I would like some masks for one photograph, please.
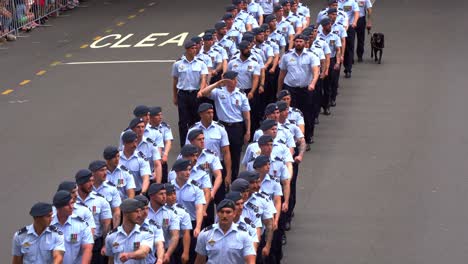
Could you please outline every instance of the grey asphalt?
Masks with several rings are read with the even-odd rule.
[[[339,98],[330,118],[322,116],[315,143],[301,166],[299,200],[292,229],[288,234],[284,263],[316,263],[320,264],[353,263],[388,264],[401,263],[465,263],[468,258],[468,213],[465,202],[468,197],[468,123],[467,84],[463,76],[468,54],[464,50],[467,3],[460,0],[452,2],[452,8],[442,8],[440,1],[378,0],[375,7],[374,30],[385,32],[386,46],[381,66],[371,62],[367,52],[364,64],[355,64],[352,79],[342,79]],[[0,164],[2,179],[0,194],[2,218],[0,259],[10,259],[10,240],[14,231],[31,222],[28,211],[35,201],[50,201],[59,181],[72,178],[77,170],[87,166],[90,161],[100,158],[104,146],[117,143],[119,133],[127,124],[135,104],[159,105],[164,107],[166,119],[177,132],[177,110],[169,101],[171,85],[170,63],[152,63],[48,66],[55,61],[67,62],[86,61],[176,59],[184,51],[175,44],[152,48],[80,49],[81,44],[91,44],[93,37],[108,35],[107,28],[118,34],[136,34],[128,43],[134,44],[151,33],[166,32],[171,34],[156,41],[156,45],[184,31],[196,36],[217,21],[227,1],[118,1],[90,0],[81,8],[64,17],[51,20],[52,27],[38,29],[20,40],[0,46],[0,91],[14,89],[10,95],[0,95],[0,142],[2,149]],[[321,4],[307,2],[315,16]],[[29,84],[19,87],[18,82],[32,80]],[[48,71],[42,76],[33,75],[40,70]],[[121,21],[127,22],[119,27],[115,24]],[[175,150],[169,159],[173,162]]]

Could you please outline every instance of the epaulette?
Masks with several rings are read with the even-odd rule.
[[[255,195],[260,197],[263,198],[267,198],[266,195],[266,194],[258,192],[256,192]]]
[[[124,170],[122,171],[127,171],[128,173],[129,169],[123,165],[120,165],[120,169]]]
[[[209,149],[205,149],[205,151],[211,154],[216,156],[216,153],[213,151]]]
[[[277,141],[280,143],[285,144],[287,143],[282,140],[284,139],[281,139]]]
[[[215,226],[211,225],[206,227],[202,230],[204,231],[208,231],[214,228],[214,227]]]
[[[258,62],[258,61],[255,57],[251,57],[252,60],[256,62]]]
[[[261,216],[261,214],[257,213],[259,214],[255,214],[256,219],[257,218],[260,218]]]
[[[59,235],[63,235],[62,231],[59,230],[56,226],[50,225],[49,228],[50,231],[58,233]]]
[[[267,195],[267,193],[263,191],[260,193],[267,197],[270,197],[268,193]]]
[[[79,216],[75,216],[75,218],[81,222],[83,222],[87,224],[87,223],[83,218]]]
[[[289,18],[284,20],[287,22],[293,22],[289,20]]]
[[[18,235],[20,235],[26,232],[27,232],[27,227],[26,226],[22,228],[17,231],[18,233]]]
[[[277,156],[273,159],[276,161],[284,161],[284,159]]]
[[[253,209],[255,213],[258,213],[259,209],[258,206],[257,206],[250,202],[249,202],[245,205],[248,207],[252,209],[252,211]]]
[[[139,151],[138,154],[140,157],[146,161],[148,161],[148,158],[144,155],[142,151]]]
[[[242,231],[247,232],[247,229],[244,227],[240,225],[238,225],[238,229]]]
[[[115,228],[108,233],[109,234],[111,234],[117,232],[118,228]]]
[[[287,120],[292,124],[296,124],[296,121],[294,120]]]
[[[154,146],[157,146],[156,142],[150,138],[148,137],[147,136],[146,141],[150,143]]]
[[[325,39],[321,37],[319,37],[320,40],[325,41]]]
[[[222,123],[215,121],[213,122],[219,126],[224,128],[224,125]]]
[[[164,127],[170,128],[170,125],[167,123],[163,121],[162,123],[161,121],[161,125]]]
[[[174,212],[176,212],[175,209],[167,205],[166,205],[162,208],[165,208]]]
[[[299,15],[304,16],[304,14],[300,13],[298,13]]]
[[[326,8],[325,8],[320,11],[326,11],[328,9]]]
[[[152,219],[150,219],[149,222],[150,224],[155,225],[158,229],[162,228],[158,225],[158,223]]]
[[[94,192],[95,195],[99,197],[105,198],[103,195],[97,192]]]
[[[252,156],[249,160],[248,162],[252,162],[255,161],[256,158]]]
[[[253,228],[256,228],[253,222],[251,221],[253,220],[251,220],[247,217],[244,218],[245,223],[249,225]]]
[[[202,62],[204,62],[203,59],[202,59],[198,57],[198,58],[195,59]]]
[[[88,208],[83,202],[79,201],[75,202],[76,205],[84,206],[84,207]]]
[[[193,179],[190,183],[195,186],[199,187],[200,189],[200,185],[194,180]]]
[[[315,44],[315,47],[321,49],[322,48],[319,44]]]
[[[178,207],[185,210],[185,207],[184,206],[180,204],[176,204],[176,207]]]
[[[152,231],[145,227],[141,226],[140,227],[140,231],[149,232],[150,234],[154,233]]]
[[[340,22],[337,22],[337,24],[342,26],[344,25]]]
[[[113,183],[109,181],[106,181],[107,184],[111,186],[115,187],[117,186]]]

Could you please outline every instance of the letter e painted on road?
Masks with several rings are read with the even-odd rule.
[[[116,40],[120,39],[123,36],[119,34],[110,34],[112,35],[105,36],[97,40],[90,45],[90,48],[103,48],[108,46],[112,44],[113,43],[107,43],[98,45],[99,43],[108,38],[114,37],[113,38]]]
[[[134,35],[135,34],[128,34],[128,35],[121,39],[110,47],[111,48],[127,48],[132,46],[128,44],[122,45],[123,41],[124,42],[128,39]]]
[[[182,46],[189,33],[188,32],[184,32],[180,34],[158,45],[160,47],[166,45],[166,44],[175,43],[179,46]]]
[[[156,43],[145,43],[148,42],[153,42],[158,39],[156,38],[159,36],[166,36],[170,34],[168,33],[152,33],[136,44],[135,43],[134,47],[152,47],[156,45]]]

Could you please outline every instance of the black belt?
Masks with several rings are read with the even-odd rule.
[[[244,122],[243,121],[239,122],[230,123],[219,120],[218,122],[219,122],[225,126],[234,127],[232,126],[244,125]]]
[[[198,90],[184,90],[178,89],[179,94],[180,93],[184,93],[188,94],[197,93],[200,91]]]

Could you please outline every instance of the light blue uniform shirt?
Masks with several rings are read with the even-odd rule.
[[[200,54],[203,54],[209,57],[211,61],[211,68],[214,69],[221,63],[222,63],[223,59],[222,53],[214,49],[214,44],[206,53],[203,48],[200,50]]]
[[[269,195],[270,199],[273,200],[275,196],[281,196],[283,195],[282,188],[280,183],[280,179],[276,178],[272,178],[269,174],[267,174],[261,183],[260,188],[260,192],[264,193]]]
[[[257,193],[253,193],[247,200],[244,204],[244,210],[251,210],[254,214],[259,216],[262,220],[274,218],[273,217],[274,214],[277,213],[273,203],[269,196],[258,192]]]
[[[135,225],[134,229],[128,234],[124,231],[122,225],[110,232],[105,241],[106,253],[107,256],[113,257],[115,264],[120,264],[125,262],[120,261],[120,254],[125,253],[133,252],[137,250],[144,245],[149,247],[151,253],[154,249],[154,240],[152,232],[146,228]],[[126,260],[125,264],[146,264],[146,259],[137,260],[131,259],[127,261]]]
[[[160,123],[159,126],[156,127],[150,126],[151,131],[152,130],[158,130],[159,132],[162,136],[162,144],[161,149],[163,153],[165,149],[165,143],[168,141],[173,141],[174,138],[173,137],[172,131],[170,125],[163,121],[163,122]],[[159,144],[158,145],[159,147]]]
[[[364,17],[367,13],[367,9],[372,8],[372,2],[369,0],[357,0],[360,11],[360,17]]]
[[[305,123],[303,113],[297,108],[293,107],[289,107],[288,114],[288,118],[289,122],[293,123],[297,125],[304,125]]]
[[[231,28],[231,29],[227,31],[226,36],[228,37],[237,45],[240,43],[243,35],[243,32],[245,32],[245,25],[241,22],[243,21],[238,20],[236,24],[236,21]],[[243,28],[244,30],[241,29]]]
[[[325,39],[321,38],[322,37],[317,37],[312,44],[315,51],[315,48],[320,49],[321,49],[324,55],[329,55],[331,52],[330,48],[328,44]]]
[[[211,49],[213,49],[215,51],[219,52],[221,55],[223,60],[227,60],[229,57],[228,52],[219,42],[215,42],[217,43],[214,43]]]
[[[83,219],[88,225],[93,230],[96,226],[93,215],[90,210],[85,204],[80,201],[76,201],[73,206],[73,215],[77,216]],[[57,208],[53,207],[53,216],[57,215],[56,214],[56,209]]]
[[[246,230],[253,243],[257,243],[259,242],[256,228],[254,224],[249,220],[251,219],[246,218],[249,223],[249,224],[242,218],[240,218],[239,221],[236,222],[236,224]]]
[[[257,3],[253,1],[249,3],[247,7],[247,11],[257,20],[258,23],[260,17],[264,15],[264,11],[262,7]]]
[[[291,21],[287,19],[283,18],[282,19],[282,20],[277,22],[277,23],[276,27],[283,36],[285,38],[286,42],[289,40],[289,36],[295,34],[295,30],[293,26],[291,25]]]
[[[178,203],[184,206],[189,214],[192,221],[196,221],[196,205],[202,205],[206,204],[206,203],[203,191],[197,186],[193,184],[191,180],[187,181],[184,185],[180,187],[174,179],[171,183],[175,186],[176,191],[177,195],[177,203]]]
[[[297,12],[301,14],[305,17],[310,17],[310,9],[302,3],[298,3],[298,7]]]
[[[296,53],[295,49],[292,49],[281,58],[279,66],[281,70],[287,71],[284,81],[285,84],[292,87],[308,87],[313,78],[312,66],[320,66],[320,60],[305,49],[303,51],[300,55]]]
[[[210,189],[212,188],[212,184],[210,176],[206,171],[203,164],[198,165],[194,167],[193,166],[189,177],[189,181],[192,181],[193,185],[194,184],[193,180],[201,189],[206,189],[206,188]]]
[[[346,38],[347,36],[347,32],[342,23],[337,21],[334,21],[336,22],[332,25],[331,32],[332,32],[339,36],[341,38]],[[320,25],[318,28],[318,32],[321,33],[323,33],[323,27]]]
[[[236,55],[228,64],[228,69],[233,71],[238,72],[237,81],[238,81],[237,86],[240,90],[251,89],[252,85],[254,75],[260,76],[261,67],[256,58],[252,55],[244,61],[240,58],[240,55]]]
[[[207,67],[208,68],[212,68],[213,66],[213,64],[210,56],[208,56],[208,54],[203,53],[201,49],[200,52],[195,56],[196,60],[198,58],[202,60],[203,60],[203,61]]]
[[[108,202],[111,207],[111,208],[115,208],[119,207],[122,201],[119,192],[116,187],[113,183],[108,181],[104,181],[97,189],[93,184],[93,190],[98,193],[102,195]]]
[[[176,203],[171,206],[167,205],[169,207],[173,209],[178,217],[179,217],[180,226],[180,230],[189,230],[193,229],[191,219],[189,214],[183,205],[181,205],[177,203]],[[180,236],[181,238],[183,235],[181,231]]]
[[[273,53],[273,55],[276,55],[280,54],[280,49],[279,45],[275,42],[271,40],[265,40],[265,44],[266,44],[272,47]]]
[[[348,16],[350,26],[351,25],[354,19],[354,12],[359,12],[359,6],[356,0],[338,0],[338,7],[343,9],[343,10]]]
[[[318,60],[323,60],[325,59],[325,55],[323,49],[318,45],[313,45],[307,50],[317,56],[320,59]]]
[[[343,24],[343,25],[347,25],[348,23],[348,17],[345,12],[338,10],[337,15],[336,22],[339,22]],[[328,18],[328,9],[329,9],[328,7],[323,9],[318,13],[316,21],[316,24],[320,24],[321,20],[325,19],[323,18]]]
[[[234,223],[233,223],[228,231],[224,234],[217,224],[208,227],[203,230],[198,237],[195,251],[199,254],[208,257],[207,264],[232,263],[244,263],[244,257],[251,255],[256,255],[252,240],[247,231],[243,228]]]
[[[303,17],[298,15],[299,14],[295,14],[291,12],[290,12],[287,17],[283,17],[283,19],[285,19],[291,23],[294,27],[294,29],[298,28],[303,26]]]
[[[152,129],[150,129],[150,127],[149,123],[148,123],[145,128],[143,136],[152,140],[160,147],[163,147],[163,139],[161,133]],[[123,150],[123,144],[122,137],[125,132],[130,130],[132,129],[126,129],[120,134],[119,149],[119,150]]]
[[[115,169],[113,172],[107,171],[107,175],[106,177],[108,181],[113,183],[116,187],[119,192],[121,199],[121,200],[128,199],[127,190],[136,188],[134,178],[128,168],[127,168],[123,165],[119,164]]]
[[[263,9],[265,15],[267,15],[272,14],[274,10],[273,8],[275,4],[279,3],[279,0],[255,0]]]
[[[272,33],[268,36],[268,40],[269,40],[276,43],[279,47],[284,48],[286,45],[287,44],[286,39],[283,35],[279,29],[274,30],[276,31],[270,32]]]
[[[294,138],[294,135],[287,129],[279,125],[277,126],[278,130],[277,135],[275,138],[276,140],[290,148],[295,148],[296,146]],[[262,130],[260,129],[259,129],[255,131],[253,139],[254,142],[258,141],[259,138],[264,134]]]
[[[220,40],[216,43],[219,45],[227,52],[228,57],[230,57],[235,54],[238,50],[236,46],[236,43],[229,38],[230,37],[226,35]]]
[[[91,229],[85,221],[81,218],[71,214],[63,226],[59,222],[57,216],[54,217],[51,223],[54,226],[63,233],[65,242],[65,252],[63,260],[63,263],[77,264],[81,264],[83,251],[82,253],[81,248],[82,246],[88,244],[94,244],[94,240],[92,234]]]
[[[23,264],[49,264],[53,262],[53,251],[65,251],[64,234],[54,226],[50,226],[44,230],[41,236],[37,235],[32,224],[21,229],[15,233],[12,242],[12,256],[23,256]]]
[[[157,249],[156,247],[156,243],[159,242],[165,242],[164,236],[161,228],[154,220],[147,218],[146,218],[142,224],[141,226],[151,231],[153,236],[153,243],[154,245],[153,250],[149,253],[146,259],[146,263],[149,264],[155,264],[157,259],[155,255]]]
[[[224,122],[229,123],[244,122],[243,113],[251,110],[248,100],[245,94],[241,92],[239,88],[235,88],[231,94],[225,86],[220,88],[216,88],[211,91],[210,99],[214,100],[217,114],[219,119]]]
[[[202,123],[200,122],[195,123],[188,131],[188,135],[193,129],[199,129],[203,130],[203,133],[205,138],[204,145],[205,143],[205,148],[210,150],[215,153],[216,156],[220,157],[220,160],[222,160],[222,153],[221,148],[226,147],[224,146],[229,146],[229,141],[227,133],[223,125],[213,120],[208,127],[204,127]],[[189,144],[190,143],[187,137],[185,144]]]
[[[271,154],[271,156],[276,157],[281,157],[284,161],[285,162],[294,162],[293,158],[290,151],[288,147],[282,143],[277,142],[275,138],[273,144],[273,148]],[[241,162],[242,165],[247,166],[249,162],[253,160],[261,154],[261,150],[257,142],[256,142],[249,144],[246,150],[243,158]]]
[[[111,207],[104,197],[97,193],[92,191],[83,201],[79,195],[78,195],[77,199],[85,204],[91,211],[93,215],[94,221],[96,226],[94,234],[95,238],[99,238],[103,236],[102,231],[101,220],[112,219]]]
[[[133,175],[135,184],[135,191],[141,191],[141,188],[143,180],[142,177],[146,175],[151,175],[151,171],[150,166],[148,161],[138,156],[137,151],[136,151],[128,158],[126,158],[122,150],[120,153],[120,157],[119,166],[122,165],[126,167],[130,172]]]
[[[171,238],[171,230],[180,230],[180,222],[179,218],[173,209],[167,206],[163,206],[159,208],[157,212],[154,211],[150,203],[149,208],[148,219],[153,220],[157,225],[161,227],[165,241],[166,241],[165,246],[166,250],[168,248]]]
[[[287,120],[283,123],[279,123],[280,126],[285,129],[288,129],[293,136],[295,141],[297,142],[299,139],[304,138],[304,135],[300,129],[297,125],[292,123],[288,120]]]
[[[219,157],[217,157],[213,151],[206,149],[204,149],[200,155],[199,155],[196,163],[194,167],[203,168],[208,175],[213,175],[213,171],[218,170],[222,170],[223,168],[221,163]],[[171,170],[168,175],[168,183],[176,178],[176,175],[175,171]],[[182,157],[180,154],[177,158],[177,159],[181,159]]]
[[[261,56],[263,64],[265,64],[268,60],[269,58],[274,56],[274,54],[273,47],[265,41],[264,42],[260,44],[256,44],[254,47],[257,51]]]
[[[332,32],[331,32],[326,35],[322,32],[323,33],[319,33],[318,37],[322,38],[326,41],[329,46],[331,52],[330,54],[330,58],[335,58],[336,56],[337,48],[341,48],[342,47],[341,38],[336,34]]]
[[[195,58],[191,61],[188,61],[186,57],[182,55],[182,58],[173,64],[172,71],[172,76],[178,78],[178,81],[176,87],[181,90],[191,91],[195,90],[199,90],[201,82],[201,76],[208,74],[208,69],[203,60],[199,58]]]

